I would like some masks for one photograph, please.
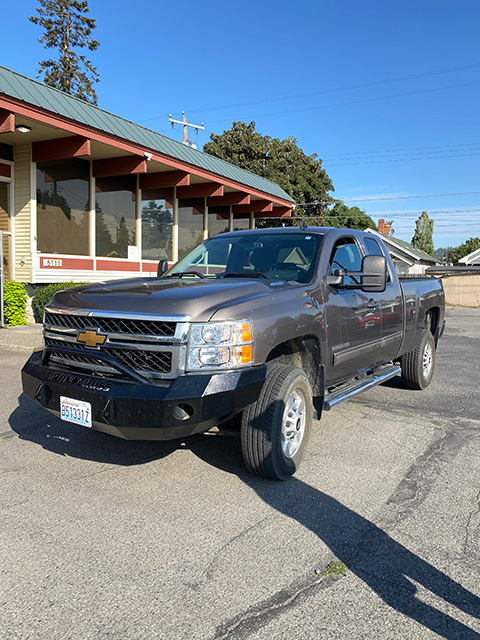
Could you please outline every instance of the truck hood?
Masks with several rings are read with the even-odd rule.
[[[219,308],[229,306],[268,296],[273,292],[291,287],[290,283],[247,278],[212,280],[187,280],[179,278],[163,279],[148,279],[139,278],[91,285],[85,285],[58,292],[47,306],[53,308],[78,310],[83,309],[166,315],[189,315],[194,321],[208,321]]]

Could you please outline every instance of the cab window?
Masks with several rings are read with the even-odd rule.
[[[353,238],[341,238],[336,242],[332,251],[330,262],[331,273],[334,274],[335,270],[340,269],[347,271],[361,271],[362,263],[362,257],[359,249]],[[356,285],[360,284],[360,280],[359,276],[346,276],[344,279],[344,285]]]

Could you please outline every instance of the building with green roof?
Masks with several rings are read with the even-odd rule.
[[[290,216],[294,200],[275,183],[17,73],[0,65],[0,231],[10,234],[4,238],[5,270],[7,277],[23,282],[34,283],[65,281],[101,280],[139,275],[155,275],[158,260],[164,258],[174,263],[200,241],[218,233],[234,229],[253,228],[257,218]]]
[[[388,250],[393,261],[398,275],[412,275],[410,276],[424,275],[427,269],[438,264],[436,259],[420,249],[414,248],[411,244],[392,235],[390,225],[380,218],[379,223],[379,230],[366,229],[367,231],[381,237]]]

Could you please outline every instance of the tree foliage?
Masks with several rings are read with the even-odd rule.
[[[294,199],[297,205],[303,205],[299,213],[307,218],[314,217],[322,217],[326,211],[327,204],[331,203],[332,199],[328,192],[334,190],[333,184],[322,166],[322,160],[318,158],[317,154],[307,155],[297,146],[297,140],[292,137],[282,140],[262,135],[255,131],[255,122],[246,123],[235,120],[230,129],[219,135],[212,133],[210,137],[211,141],[205,144],[203,149],[206,153],[223,159],[242,168],[275,182]]]
[[[246,123],[235,120],[230,129],[220,135],[210,134],[211,141],[205,144],[203,150],[208,153],[268,179],[276,183],[295,200],[296,207],[292,218],[278,219],[273,218],[257,219],[258,228],[269,226],[298,226],[303,220],[309,226],[332,226],[361,229],[376,228],[374,221],[357,207],[349,207],[339,200],[334,200],[329,193],[335,190],[317,154],[307,155],[297,145],[297,140],[292,137],[282,140],[262,135],[255,131],[255,122]]]
[[[476,237],[469,239],[464,243],[455,248],[452,253],[452,257],[454,264],[458,263],[460,259],[473,252],[480,248],[480,238]]]
[[[39,0],[39,6],[36,10],[39,16],[30,16],[30,21],[44,29],[44,35],[37,40],[47,49],[56,49],[58,53],[58,59],[51,59],[40,61],[38,70],[39,75],[43,74],[43,79],[46,84],[75,97],[97,104],[97,96],[93,86],[99,79],[99,75],[85,55],[81,54],[77,51],[85,48],[92,52],[98,48],[100,43],[91,37],[92,31],[96,27],[95,20],[86,16],[89,11],[87,0]]]
[[[372,229],[376,229],[377,226],[373,220],[362,210],[357,207],[349,207],[341,201],[337,201],[332,209],[329,210],[325,222],[328,226],[364,230],[368,228]]]
[[[425,210],[419,217],[416,222],[416,226],[414,235],[412,239],[412,246],[425,252],[430,255],[432,255],[434,251],[433,236],[433,232],[434,222],[432,218],[431,220]]]
[[[447,262],[450,254],[450,257],[452,253],[455,248],[451,246],[446,246],[448,247],[440,247],[434,250],[432,256],[436,258],[439,262],[443,263]]]

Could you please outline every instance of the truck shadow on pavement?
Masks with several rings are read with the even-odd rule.
[[[451,606],[480,621],[480,597],[476,595],[395,540],[383,530],[334,498],[294,477],[282,483],[258,479],[247,473],[233,451],[226,455],[223,447],[220,455],[211,448],[193,447],[193,451],[208,462],[240,477],[265,503],[313,532],[332,552],[340,560],[387,604],[395,610],[449,640],[480,640],[480,633],[451,616]],[[411,581],[415,582],[433,594],[433,599],[428,593],[427,598],[436,602],[437,606],[450,610],[450,615],[417,597],[417,588]]]
[[[168,456],[180,447],[184,448],[182,441],[177,440],[164,442],[150,441],[129,441],[63,421],[49,413],[22,394],[19,396],[17,408],[12,412],[9,418],[9,424],[11,428],[21,439],[36,443],[44,449],[59,455],[107,464],[113,464],[127,466],[142,464]]]
[[[438,603],[439,598],[445,601],[440,605],[449,610],[452,606],[474,618],[480,619],[480,598],[396,541],[383,530],[334,498],[294,477],[282,483],[260,479],[247,473],[242,464],[239,437],[192,436],[183,441],[153,442],[138,442],[126,441],[63,422],[45,412],[24,396],[20,396],[19,405],[10,416],[10,425],[20,438],[33,442],[54,453],[104,463],[123,465],[137,465],[165,457],[181,447],[186,448],[203,461],[228,473],[236,475],[268,505],[313,532],[331,551],[334,556],[340,560],[387,604],[394,609],[448,640],[480,640],[480,634],[447,613],[419,599],[414,581],[429,591]],[[262,618],[255,614],[253,623],[262,626]]]

